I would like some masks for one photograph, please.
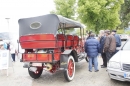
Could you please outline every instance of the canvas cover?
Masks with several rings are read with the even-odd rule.
[[[19,19],[18,24],[19,22],[19,36],[27,35],[32,34],[53,34],[55,35],[58,29],[58,28],[62,28],[66,29],[71,28],[83,28],[82,24],[80,24],[80,23],[70,19],[64,17],[59,15],[51,14],[47,14],[49,15],[37,16],[39,17],[34,17]]]

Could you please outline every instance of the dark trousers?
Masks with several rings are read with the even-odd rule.
[[[115,50],[115,51],[112,56],[116,54],[119,50]]]
[[[106,54],[105,53],[101,53],[101,55],[103,60],[103,64],[106,68],[107,66],[107,61]]]
[[[11,54],[13,60],[15,63],[15,54]]]
[[[111,52],[106,52],[107,63],[108,61],[109,63],[109,61],[113,55],[113,53]]]

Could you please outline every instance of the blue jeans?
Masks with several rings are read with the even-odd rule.
[[[95,71],[98,70],[98,64],[97,57],[89,57],[89,71],[92,71],[92,61],[94,61],[94,65]]]

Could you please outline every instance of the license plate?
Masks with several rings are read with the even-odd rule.
[[[42,66],[42,63],[32,63],[32,66]]]
[[[124,73],[124,78],[130,78],[130,73]]]

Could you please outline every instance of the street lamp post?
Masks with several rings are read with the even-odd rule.
[[[11,18],[4,18],[7,20],[8,28],[9,40],[10,38],[10,34],[9,23],[9,19]]]

